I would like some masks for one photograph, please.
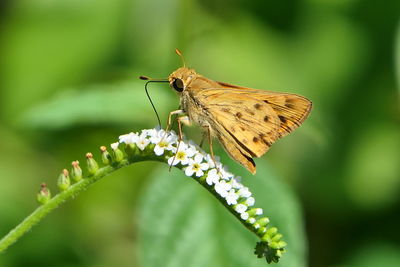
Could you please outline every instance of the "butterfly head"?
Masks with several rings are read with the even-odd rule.
[[[172,89],[173,89],[179,93],[182,93],[192,80],[197,74],[196,73],[193,69],[190,69],[185,67],[181,67],[175,71],[170,75],[169,76],[168,80]]]

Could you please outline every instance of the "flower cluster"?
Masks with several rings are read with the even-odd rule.
[[[282,235],[278,233],[277,228],[268,226],[269,221],[268,217],[262,217],[263,209],[254,207],[255,199],[249,189],[240,182],[240,178],[229,172],[227,168],[221,164],[218,157],[214,157],[204,151],[192,141],[180,140],[175,132],[158,129],[149,129],[136,133],[132,133],[119,136],[119,141],[111,144],[110,153],[104,145],[100,147],[102,164],[105,165],[101,168],[91,153],[86,153],[86,172],[81,169],[78,161],[73,161],[71,170],[64,169],[59,176],[57,183],[60,192],[57,197],[52,198],[49,189],[43,184],[37,196],[37,200],[43,205],[49,205],[53,208],[63,202],[68,196],[72,196],[97,180],[117,169],[138,161],[149,160],[156,160],[165,162],[170,166],[174,166],[184,171],[185,175],[194,179],[209,191],[233,214],[251,231],[260,237],[261,241],[257,243],[255,254],[259,257],[264,257],[269,262],[277,262],[285,249],[286,243],[281,240]]]
[[[195,179],[204,186],[217,197],[222,202],[249,228],[259,236],[262,240],[256,250],[256,254],[260,257],[266,257],[268,261],[275,261],[284,252],[285,242],[280,240],[281,236],[274,227],[266,228],[270,220],[266,217],[262,217],[263,211],[261,208],[254,208],[255,200],[248,188],[241,184],[240,179],[228,171],[226,167],[221,164],[218,157],[212,158],[212,156],[203,151],[199,146],[191,141],[183,140],[179,141],[176,133],[172,131],[168,132],[160,129],[150,129],[137,133],[131,133],[123,135],[119,137],[119,143],[131,146],[135,146],[141,151],[151,152],[158,157],[164,157],[170,166],[175,166],[182,169],[186,175]],[[116,143],[113,148],[115,150]],[[268,249],[268,253],[264,252]]]

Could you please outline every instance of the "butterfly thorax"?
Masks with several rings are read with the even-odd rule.
[[[170,84],[172,85],[175,81],[179,80],[182,82],[183,88],[186,88],[191,82],[195,77],[199,76],[194,69],[186,68],[187,67],[183,67],[179,68],[171,74],[170,74],[168,79]],[[173,87],[173,89],[177,89],[175,88]]]

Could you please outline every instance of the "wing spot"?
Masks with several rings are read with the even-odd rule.
[[[253,105],[255,106],[254,107],[258,110],[260,110],[262,106],[261,104],[257,103]]]
[[[266,115],[264,118],[264,122],[268,122],[269,121],[269,117]]]
[[[282,123],[286,123],[287,121],[287,120],[284,116],[280,115],[278,116],[280,120]]]
[[[285,103],[285,105],[288,109],[289,108],[293,109],[295,106],[294,104],[290,103]]]
[[[229,113],[230,111],[230,109],[226,108],[224,108],[220,109],[224,112]]]
[[[243,131],[245,131],[245,128],[242,126],[240,126],[240,129]]]
[[[256,143],[260,140],[256,137],[253,137],[253,142]]]
[[[242,117],[242,113],[238,112],[236,113],[236,117],[240,119]]]
[[[255,114],[252,110],[248,109],[245,109],[246,112],[252,116],[256,115]]]
[[[264,100],[262,101],[268,104],[271,103],[267,100]]]

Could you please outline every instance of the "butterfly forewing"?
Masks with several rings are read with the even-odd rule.
[[[259,157],[266,153],[271,145],[281,137],[286,135],[299,126],[307,116],[311,108],[311,102],[305,98],[294,94],[286,94],[242,87],[220,82],[215,82],[207,79],[207,84],[200,79],[196,79],[195,83],[192,83],[188,90],[191,91],[191,96],[206,109],[204,118],[210,126],[212,131],[217,137],[231,157],[240,163],[250,171],[255,174],[255,165],[251,157]]]

